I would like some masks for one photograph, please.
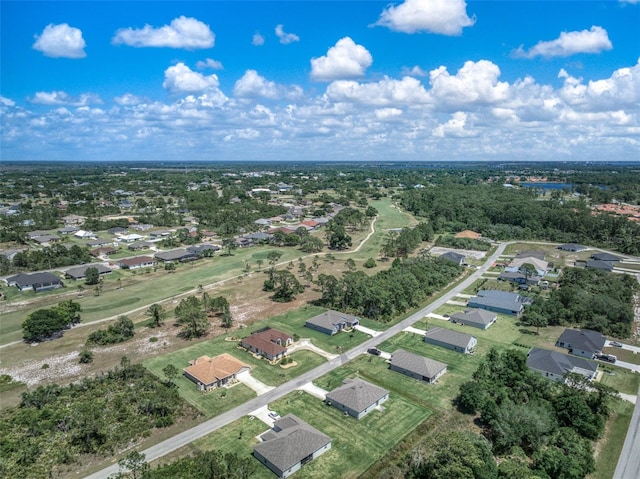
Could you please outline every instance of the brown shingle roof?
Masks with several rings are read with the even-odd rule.
[[[249,366],[226,353],[220,355],[212,358],[205,355],[191,362],[191,366],[184,368],[184,372],[188,374],[204,384],[210,384],[216,381],[237,374],[242,368],[249,368]]]

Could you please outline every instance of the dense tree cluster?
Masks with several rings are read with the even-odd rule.
[[[437,261],[427,256],[420,256],[416,258],[395,259],[390,269],[368,276],[363,271],[347,272],[339,279],[332,275],[320,274],[316,282],[322,289],[321,305],[336,308],[374,319],[387,320],[416,306],[427,297],[447,284],[460,274],[461,268],[453,263]]]
[[[209,330],[210,325],[203,301],[194,296],[190,296],[182,299],[174,311],[177,324],[184,326],[178,336],[188,339],[198,338],[204,335]]]
[[[26,318],[22,325],[24,340],[30,342],[36,342],[45,340],[80,322],[80,316],[81,308],[80,304],[70,300],[66,300],[59,303],[54,307],[46,309],[40,309],[33,312]]]
[[[168,464],[161,465],[153,469],[144,461],[144,455],[134,451],[118,463],[120,467],[120,472],[111,477],[114,479],[172,479],[176,478],[187,479],[248,479],[253,478],[258,469],[259,463],[252,457],[243,457],[235,453],[223,453],[216,450],[211,451],[198,451],[194,455],[182,458]]]
[[[523,321],[532,325],[573,325],[588,329],[599,331],[604,334],[624,338],[629,336],[634,318],[633,303],[634,292],[638,290],[638,284],[633,276],[621,274],[617,274],[590,268],[564,268],[559,281],[559,288],[551,292],[548,300],[539,295],[525,311]]]
[[[87,247],[75,245],[68,248],[62,244],[58,243],[51,246],[40,249],[26,250],[18,252],[11,261],[0,254],[0,274],[6,275],[21,271],[31,271],[46,270],[59,267],[75,265],[83,263],[90,262],[92,258]]]
[[[559,479],[581,479],[595,470],[591,441],[597,439],[602,435],[609,412],[609,405],[614,393],[608,388],[598,383],[590,383],[580,375],[570,374],[566,384],[549,381],[528,369],[525,354],[515,350],[500,351],[491,349],[474,374],[472,379],[461,386],[457,402],[462,411],[479,414],[487,438],[492,446],[494,456],[511,458],[505,467],[527,471],[524,465],[529,464],[529,472],[514,477],[533,477]],[[468,475],[463,477],[480,478],[512,477],[503,471],[499,474]],[[441,477],[425,475],[417,477]]]
[[[18,407],[5,409],[0,412],[0,457],[0,477],[13,477],[46,478],[61,467],[67,466],[78,460],[81,454],[109,455],[145,435],[154,427],[167,427],[182,411],[182,402],[175,387],[164,383],[148,372],[140,365],[131,365],[124,357],[121,366],[95,378],[85,378],[79,383],[63,387],[56,385],[42,386],[33,391],[23,393],[22,400]]]
[[[445,247],[470,250],[487,251],[491,248],[491,243],[484,241],[468,238],[456,238],[453,234],[440,235],[436,240],[435,245]]]
[[[434,234],[432,227],[426,223],[421,223],[413,228],[404,227],[398,232],[393,231],[388,234],[382,249],[383,256],[388,257],[406,257],[411,253],[423,242],[432,241]]]
[[[500,185],[468,185],[462,188],[443,185],[430,188],[406,190],[401,196],[401,205],[420,217],[428,218],[436,232],[448,232],[469,229],[479,232],[486,237],[498,240],[523,239],[542,239],[560,242],[571,242],[591,244],[618,250],[628,254],[640,254],[640,224],[629,221],[625,218],[608,215],[594,215],[583,198],[567,201],[556,199],[539,201],[536,191],[528,188],[516,189],[505,188]]]
[[[89,334],[87,341],[88,344],[105,345],[118,343],[126,341],[134,336],[134,324],[127,316],[120,316],[115,323],[111,325],[105,330],[100,329]]]
[[[294,300],[296,296],[304,291],[304,288],[294,274],[286,270],[276,270],[272,267],[269,271],[269,278],[263,283],[263,290],[265,291],[274,292],[272,299],[277,302],[289,302]]]

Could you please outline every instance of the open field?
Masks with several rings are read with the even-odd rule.
[[[599,441],[595,448],[596,464],[596,471],[587,477],[591,479],[601,479],[613,477],[632,416],[634,407],[631,403],[621,400],[613,401],[611,415],[607,424],[604,437]]]

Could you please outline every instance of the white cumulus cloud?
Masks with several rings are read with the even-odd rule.
[[[112,40],[112,44],[123,44],[134,47],[164,47],[190,49],[188,50],[210,48],[214,46],[215,38],[214,34],[206,24],[194,18],[189,18],[184,16],[180,16],[172,21],[170,25],[166,25],[156,28],[146,24],[142,29],[126,28],[118,30]]]
[[[279,40],[281,44],[288,44],[299,41],[299,37],[296,34],[284,32],[282,23],[275,27],[275,33]]]
[[[372,64],[373,60],[371,54],[364,46],[357,44],[349,37],[344,37],[328,50],[326,56],[311,59],[311,79],[318,81],[329,81],[338,79],[362,77],[368,67]]]
[[[217,90],[219,86],[219,78],[214,74],[207,76],[192,70],[182,62],[177,64],[166,69],[164,73],[165,79],[163,83],[163,87],[173,93],[197,93],[209,90]]]
[[[259,33],[259,32],[255,32],[252,38],[252,45],[257,46],[262,46],[265,42],[264,36]]]
[[[471,129],[467,128],[468,118],[468,114],[464,112],[455,112],[452,116],[446,123],[438,125],[432,132],[432,135],[436,137],[443,138],[449,137],[460,138],[477,136],[479,133]]]
[[[422,31],[432,33],[453,36],[461,34],[464,27],[475,25],[475,18],[469,18],[466,12],[466,2],[462,0],[406,0],[398,6],[391,5],[383,11],[376,25],[383,26],[395,31],[412,34]]]
[[[34,104],[49,105],[62,105],[83,106],[91,104],[102,103],[101,99],[97,95],[88,93],[81,94],[79,97],[73,97],[63,91],[54,91],[50,92],[36,92],[33,98],[29,98],[29,101]]]
[[[70,58],[75,59],[87,57],[84,49],[86,44],[80,29],[72,27],[65,23],[57,25],[49,24],[40,35],[35,36],[36,40],[32,48],[41,51],[44,55],[55,58]]]
[[[588,53],[593,54],[612,49],[613,47],[606,30],[599,26],[593,26],[588,30],[566,32],[562,32],[557,39],[549,41],[541,41],[527,51],[520,47],[512,53],[514,56],[524,58],[533,58],[539,56],[550,58],[551,57],[567,57],[575,54],[584,53]]]
[[[219,70],[224,69],[224,68],[221,62],[213,59],[207,58],[206,60],[202,61],[198,61],[196,64],[196,68],[201,69],[199,70],[208,69]]]
[[[447,107],[472,103],[489,104],[508,99],[509,93],[509,84],[505,82],[499,82],[500,70],[498,66],[488,60],[481,60],[477,62],[469,61],[465,62],[455,75],[450,75],[446,68],[442,66],[430,72],[430,83],[432,87],[430,93],[433,97],[435,102]]]
[[[274,98],[278,97],[278,90],[276,85],[273,81],[268,81],[254,70],[247,70],[243,76],[235,83],[234,90],[234,95],[240,97],[257,97]]]
[[[327,88],[325,94],[330,100],[340,102],[352,102],[370,105],[381,106],[414,105],[427,103],[429,99],[426,91],[420,81],[412,77],[407,76],[401,80],[397,80],[386,77],[379,82],[361,83],[354,81],[343,80],[332,82]]]

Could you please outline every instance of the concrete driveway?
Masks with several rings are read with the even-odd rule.
[[[382,331],[378,331],[368,328],[367,328],[361,325],[357,325],[356,327],[355,325],[355,329],[359,331],[369,335],[373,337],[375,337],[382,333],[380,332]]]
[[[266,393],[274,388],[273,386],[269,386],[263,383],[252,376],[249,371],[239,373],[236,377],[238,381],[255,391],[258,396]]]
[[[319,399],[324,401],[326,395],[328,391],[325,390],[315,385],[311,381],[298,388],[298,390],[304,391]]]
[[[314,352],[327,359],[327,360],[331,360],[337,357],[339,355],[330,353],[312,344],[311,340],[307,338],[300,339],[287,349],[289,354],[298,350],[308,350]]]

